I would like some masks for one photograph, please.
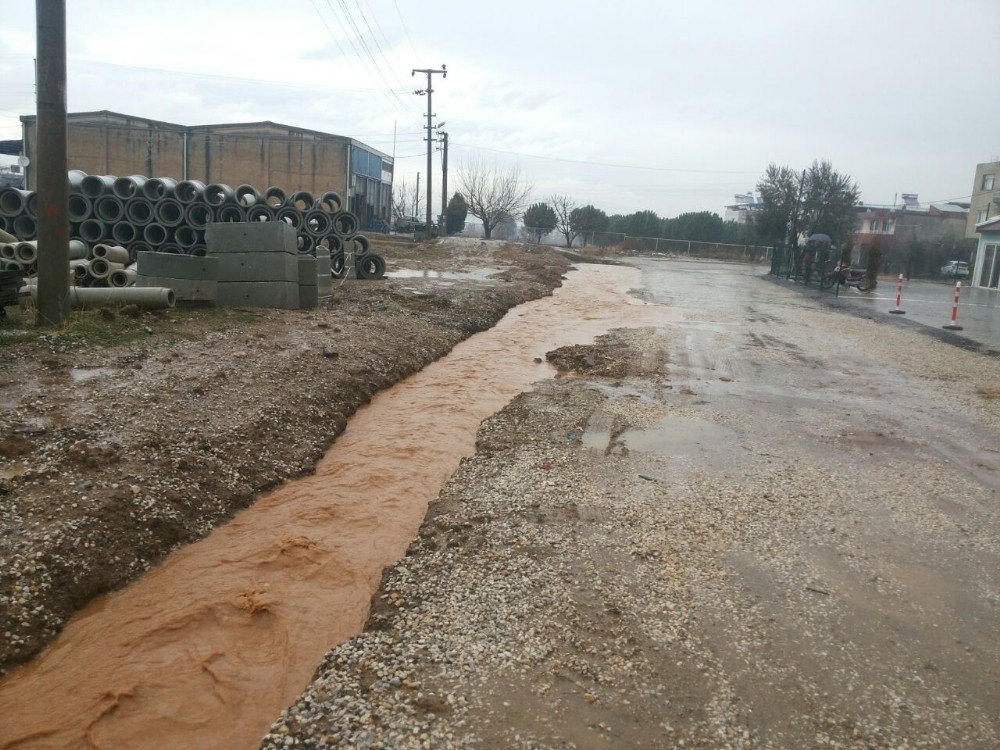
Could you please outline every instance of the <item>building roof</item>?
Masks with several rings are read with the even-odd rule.
[[[998,216],[981,223],[975,225],[976,232],[1000,232],[1000,216]]]

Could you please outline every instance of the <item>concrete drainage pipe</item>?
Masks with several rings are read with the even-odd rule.
[[[105,239],[109,236],[109,231],[107,225],[103,222],[97,219],[88,219],[80,223],[79,228],[80,238],[86,242],[92,244],[98,243]]]
[[[33,218],[37,219],[38,213],[38,200],[37,193],[33,191],[30,191],[26,202],[25,209],[26,213]]]
[[[256,222],[273,221],[275,218],[275,210],[270,206],[264,203],[260,203],[253,206],[247,210],[247,221]]]
[[[81,170],[68,170],[68,187],[71,192],[80,192],[82,180],[88,175]]]
[[[155,223],[149,223],[143,229],[143,240],[148,244],[152,246],[160,246],[167,242],[169,238],[169,233],[166,227],[161,224]]]
[[[185,215],[185,210],[182,204],[176,200],[171,198],[166,198],[155,203],[154,211],[157,222],[167,227],[175,227],[182,223]]]
[[[188,205],[204,199],[204,195],[206,187],[204,183],[196,180],[185,180],[177,183],[174,193],[174,197],[183,204]]]
[[[133,242],[130,248],[130,253],[137,255],[140,252],[154,252],[153,247],[144,242]]]
[[[119,177],[112,182],[112,191],[115,196],[124,201],[130,199],[139,195],[147,178],[141,175],[133,175],[126,177]]]
[[[127,220],[138,227],[144,226],[154,220],[154,206],[152,202],[144,198],[135,198],[127,202],[125,211]]]
[[[100,198],[94,202],[94,213],[96,217],[105,222],[110,223],[114,223],[120,221],[123,217],[125,213],[125,205],[120,199],[112,195],[108,195]]]
[[[69,291],[69,300],[72,307],[80,309],[113,306],[135,305],[143,309],[156,309],[173,308],[176,303],[176,297],[172,289],[161,287],[133,287],[122,288],[95,288],[71,287]],[[37,299],[37,286],[29,285],[21,289],[28,291],[33,299]]]
[[[356,217],[351,213],[342,211],[333,216],[333,230],[343,237],[348,237],[356,232],[358,228],[358,222]]]
[[[259,202],[260,196],[258,192],[253,186],[246,184],[242,184],[235,189],[235,199],[238,204],[245,207],[249,207],[253,206]]]
[[[216,216],[217,221],[225,223],[237,223],[246,221],[246,214],[244,208],[236,204],[226,204],[217,209]]]
[[[37,260],[37,250],[36,243],[26,242],[18,242],[14,247],[13,259],[26,266],[34,264]]]
[[[88,175],[81,179],[80,184],[80,192],[86,196],[94,200],[108,194],[112,193],[114,178],[110,176]]]
[[[188,252],[189,255],[200,257],[205,257],[207,254],[207,246],[202,244],[198,244],[190,249]]]
[[[119,288],[132,286],[135,282],[137,277],[137,270],[133,267],[128,267],[113,271],[109,277],[109,283],[112,288]]]
[[[384,258],[380,255],[375,253],[371,253],[356,260],[356,271],[358,279],[373,280],[380,279],[384,276],[386,265]]]
[[[205,190],[204,197],[205,202],[214,207],[219,207],[226,203],[235,202],[236,198],[235,193],[231,187],[227,185],[219,183],[208,184]]]
[[[299,210],[291,206],[284,206],[275,213],[275,219],[279,221],[283,221],[291,226],[297,231],[301,228],[302,216]]]
[[[138,235],[138,230],[136,226],[127,222],[121,221],[114,224],[111,229],[112,239],[120,245],[131,245],[136,239]]]
[[[25,211],[30,192],[11,187],[0,190],[0,214],[7,217],[16,217]]]
[[[274,186],[266,188],[263,198],[263,202],[275,209],[281,208],[282,206],[286,205],[287,199],[286,193],[281,188]]]
[[[111,262],[103,258],[96,258],[90,261],[89,271],[95,279],[106,279],[116,270],[124,269],[124,263]]]
[[[155,202],[164,198],[173,196],[177,183],[175,179],[164,177],[159,178],[148,178],[142,187],[142,195],[148,200]]]
[[[335,192],[329,191],[324,193],[316,202],[314,207],[334,214],[339,212],[342,208],[342,200],[340,195]]]
[[[371,244],[367,237],[363,235],[356,235],[353,239],[354,245],[354,249],[356,256],[363,256],[369,254],[371,251]]]
[[[71,194],[68,199],[67,207],[69,218],[71,222],[80,222],[90,217],[93,210],[93,204],[91,200],[84,195],[76,194]]]
[[[74,281],[77,283],[84,283],[87,279],[91,277],[89,270],[89,261],[85,260],[75,260],[70,262],[70,267]]]
[[[77,239],[71,239],[68,245],[69,256],[70,260],[86,259],[89,255],[88,247],[87,244]]]
[[[14,260],[14,254],[15,244],[11,243],[2,243],[0,246],[0,259],[9,260]]]
[[[339,252],[343,252],[344,248],[343,240],[336,234],[329,234],[325,240],[325,242],[331,251],[331,254]]]
[[[297,235],[297,240],[298,252],[301,254],[308,254],[313,251],[315,244],[315,240],[309,233],[301,233]]]
[[[26,214],[22,214],[13,219],[13,233],[18,237],[25,240],[29,240],[34,239],[37,233],[37,223],[35,219]]]
[[[203,203],[192,203],[186,208],[185,215],[186,224],[195,229],[204,229],[214,218],[214,213],[211,207]]]
[[[173,242],[167,242],[160,246],[157,251],[162,253],[177,254],[184,254],[183,249],[177,244]]]
[[[94,259],[102,259],[109,262],[125,264],[129,262],[129,251],[124,247],[105,244],[97,244],[92,249],[91,254]]]
[[[203,232],[188,225],[183,225],[176,228],[174,238],[176,243],[187,252],[193,247],[201,243]]]
[[[313,195],[307,191],[297,191],[288,198],[288,206],[297,208],[300,211],[307,211],[314,207],[315,201]]]
[[[346,274],[346,261],[344,252],[341,251],[336,253],[331,253],[331,272],[333,277],[338,278],[343,278]]]

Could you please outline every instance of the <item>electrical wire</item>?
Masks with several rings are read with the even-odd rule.
[[[397,15],[404,31],[406,37],[415,57],[420,57],[416,49],[406,23],[404,18],[400,10],[397,0],[393,0]]]

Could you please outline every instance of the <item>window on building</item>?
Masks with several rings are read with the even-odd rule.
[[[979,210],[976,224],[981,223],[986,221],[988,217],[988,208],[986,208]]]
[[[891,233],[893,225],[893,219],[886,219],[884,225],[884,231],[887,233]]]
[[[880,231],[880,220],[872,220],[871,225],[871,232],[876,233]]]
[[[983,176],[982,187],[982,191],[991,191],[994,189],[995,181],[995,174],[987,174]]]

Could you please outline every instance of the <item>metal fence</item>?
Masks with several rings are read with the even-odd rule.
[[[836,270],[840,258],[837,252],[827,248],[818,248],[778,245],[773,248],[769,275],[801,283],[838,294],[842,281],[842,275]]]

